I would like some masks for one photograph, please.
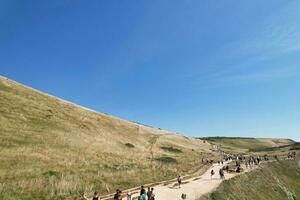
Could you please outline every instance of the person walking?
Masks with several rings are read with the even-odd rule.
[[[211,181],[212,179],[212,178],[214,174],[215,173],[213,169],[211,171]]]
[[[155,200],[155,197],[154,188],[151,188],[151,196],[150,200]]]
[[[145,189],[141,195],[140,194],[140,199],[138,200],[148,200],[148,198],[146,194]]]
[[[119,190],[120,189],[117,189],[113,199],[116,200],[118,200]]]
[[[93,196],[92,200],[100,200],[100,197],[99,197],[97,192],[94,192],[94,196]]]
[[[148,187],[147,195],[148,199],[149,200],[150,200],[152,192],[150,187]]]
[[[128,192],[127,195],[127,200],[132,200],[132,196],[130,192]]]
[[[144,186],[141,186],[140,192],[140,196],[143,196],[141,195],[147,192],[145,191]]]
[[[225,179],[224,172],[222,168],[220,168],[219,173],[221,179],[224,180]]]
[[[122,192],[123,191],[119,190],[118,195],[118,200],[122,200]]]
[[[85,193],[83,193],[82,198],[82,200],[90,200],[86,197]]]
[[[180,188],[182,181],[180,174],[177,179],[177,180],[179,187]]]

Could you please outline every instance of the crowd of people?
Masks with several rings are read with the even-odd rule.
[[[146,189],[145,191],[144,186],[141,186],[139,198],[137,199],[142,200],[155,200],[155,197],[154,188],[152,188],[148,187],[148,191],[146,193]],[[131,196],[126,199],[128,200],[132,200],[131,197]]]
[[[290,159],[295,159],[296,155],[296,151],[292,151],[294,152],[290,152],[287,154],[287,158]]]
[[[224,154],[222,159],[214,163],[218,163],[219,166],[223,166],[225,161],[235,161],[235,172],[240,173],[242,170],[241,166],[242,162],[244,164],[246,168],[248,168],[252,169],[254,165],[259,165],[262,160],[267,161],[269,160],[269,158],[267,154],[266,154],[262,156],[249,156],[230,154]],[[141,186],[140,190],[139,195],[138,197],[133,198],[132,194],[129,191],[124,197],[126,197],[126,200],[155,200],[155,196],[154,189],[149,187],[148,188],[147,192],[144,186]],[[230,173],[229,167],[230,166],[226,165],[225,166],[220,168],[219,171],[219,176],[221,180],[225,180],[225,175],[224,170],[225,170]],[[114,195],[113,200],[123,200],[123,195],[121,190],[117,189],[115,194]],[[287,155],[287,159],[294,159],[296,156],[296,152],[289,152]],[[214,160],[210,159],[206,159],[205,162],[203,157],[202,159],[202,163],[206,162],[206,164],[213,164]],[[177,180],[178,184],[178,188],[180,188],[182,183],[182,177],[178,175]],[[94,192],[94,196],[91,200],[100,200],[100,198],[97,192]],[[211,179],[213,179],[214,174],[215,176],[215,171],[212,169],[210,173]],[[89,198],[88,199],[84,193],[81,200],[90,200]],[[181,196],[181,200],[186,199],[186,194],[183,193]],[[274,155],[274,159],[278,159],[277,155]]]
[[[250,156],[249,159],[246,160],[245,158],[244,162],[247,169],[249,167],[251,168],[255,165],[259,165],[261,161],[261,159],[258,155],[257,157]],[[266,162],[268,159],[265,155],[264,157]]]

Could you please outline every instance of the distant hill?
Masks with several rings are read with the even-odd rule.
[[[102,113],[96,112],[38,91],[1,76],[0,78],[0,193],[0,199],[73,199],[85,191],[90,193],[95,190],[105,193],[113,192],[118,188],[122,189],[146,183],[173,178],[180,174],[194,173],[202,167],[201,157],[212,157],[209,144],[196,139],[124,120]]]
[[[264,138],[260,138],[240,137],[203,137],[199,139],[205,140],[215,145],[228,152],[239,152],[243,153],[248,152],[252,152],[267,151],[274,150],[286,147],[288,148],[295,144],[296,144],[293,140],[287,139]]]

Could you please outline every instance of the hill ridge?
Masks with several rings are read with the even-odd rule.
[[[157,129],[158,130],[166,133],[182,135],[176,132],[171,131],[163,129],[156,127],[154,127],[151,125],[144,124],[140,122],[135,122],[130,120],[124,119],[120,117],[103,112],[95,110],[71,101],[56,96],[52,94],[50,94],[26,85],[11,79],[4,76],[0,75],[0,79],[3,79],[12,83],[23,87],[29,89],[38,93],[55,99],[60,101],[74,106],[85,110],[88,111],[96,113],[96,114],[105,115],[114,119],[128,123],[149,128]]]

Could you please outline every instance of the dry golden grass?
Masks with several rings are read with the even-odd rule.
[[[202,166],[200,158],[213,157],[210,151],[210,144],[191,138],[123,120],[101,113],[95,112],[37,91],[0,76],[0,199],[76,199],[83,192],[92,193],[95,189],[103,194],[112,192],[117,188],[123,189],[151,182],[173,178],[178,174],[187,174],[197,172]],[[169,157],[175,159],[176,163],[167,163],[160,157]],[[172,147],[180,150],[182,152],[174,152],[165,150],[160,147]]]

